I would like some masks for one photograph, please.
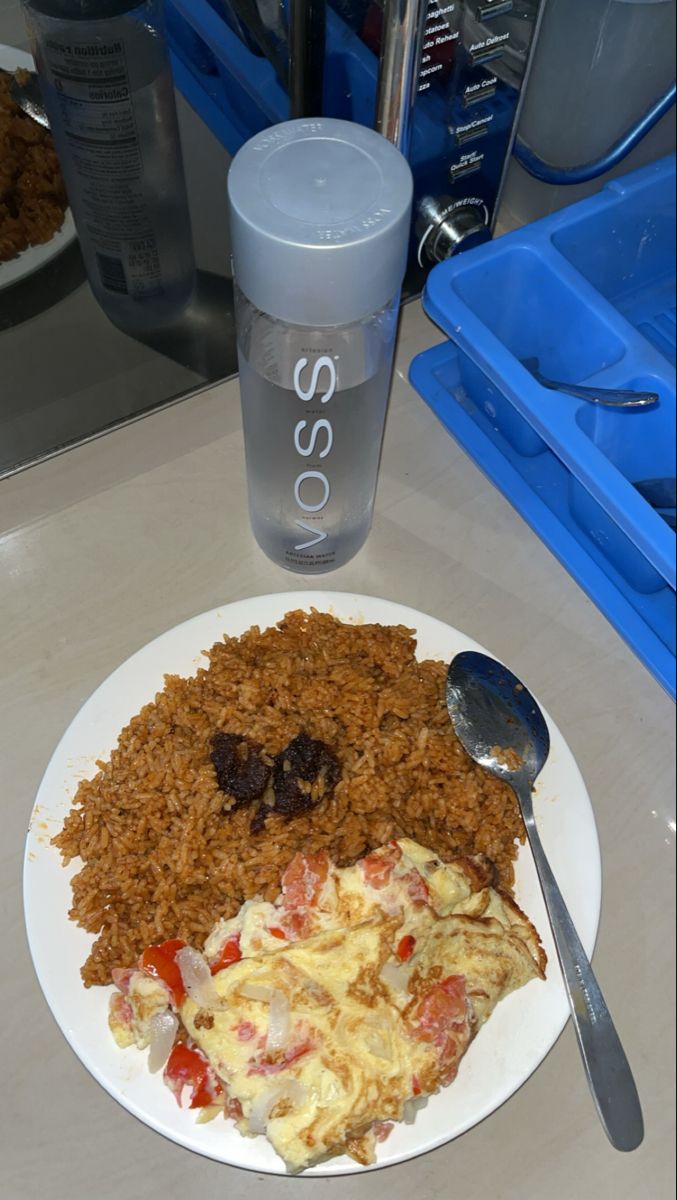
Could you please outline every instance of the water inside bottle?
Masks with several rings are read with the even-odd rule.
[[[256,540],[268,557],[291,570],[311,575],[335,569],[350,560],[365,542],[371,523],[390,378],[390,356],[386,354],[376,372],[357,386],[337,390],[326,405],[318,397],[305,404],[294,391],[277,385],[254,370],[241,353],[240,366],[250,519]],[[307,423],[296,438],[304,450],[314,446],[313,454],[299,454],[294,435],[301,421]]]

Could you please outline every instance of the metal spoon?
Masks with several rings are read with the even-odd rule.
[[[463,652],[454,658],[448,670],[446,690],[447,707],[457,736],[472,759],[513,788],[519,802],[538,873],[571,1010],[572,1019],[592,1095],[605,1132],[615,1148],[627,1151],[637,1148],[643,1139],[643,1118],[633,1076],[601,992],[546,857],[535,822],[532,799],[532,787],[547,758],[550,746],[547,725],[535,699],[513,674],[489,656],[474,652]]]
[[[40,125],[50,129],[50,123],[45,109],[38,78],[36,72],[25,72],[29,77],[26,82],[20,82],[14,75],[10,84],[10,94],[15,103],[29,116]]]
[[[522,365],[532,374],[539,384],[549,389],[562,392],[577,398],[608,407],[625,408],[642,408],[656,404],[659,400],[659,395],[654,392],[645,392],[634,390],[600,388],[554,381],[541,374],[538,359],[534,358],[522,359]]]

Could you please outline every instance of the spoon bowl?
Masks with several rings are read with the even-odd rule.
[[[498,662],[483,654],[475,652],[464,652],[453,660],[448,672],[446,698],[449,711],[457,736],[472,758],[486,769],[509,782],[517,772],[524,771],[532,783],[540,773],[549,754],[550,741],[547,724],[535,700],[515,676]]]
[[[50,128],[50,123],[45,108],[37,72],[31,71],[22,73],[28,78],[22,78],[21,83],[15,75],[10,82],[10,94],[15,103],[30,117],[36,122],[46,128]]]
[[[463,652],[454,658],[447,673],[446,694],[448,711],[457,736],[470,758],[513,788],[521,810],[546,907],[582,1059],[599,1118],[612,1145],[618,1150],[631,1151],[642,1143],[644,1128],[640,1103],[632,1073],[603,996],[548,861],[536,823],[533,804],[533,784],[548,758],[550,742],[546,721],[534,697],[509,670],[490,657],[477,652]]]

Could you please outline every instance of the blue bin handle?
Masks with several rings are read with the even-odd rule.
[[[591,162],[570,168],[561,168],[542,160],[520,137],[515,141],[514,155],[521,166],[532,176],[545,183],[556,186],[581,184],[598,178],[620,163],[667,113],[676,102],[677,88],[674,81],[669,89],[654,104],[603,156]]]

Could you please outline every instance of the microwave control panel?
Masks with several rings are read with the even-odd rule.
[[[491,236],[531,55],[546,0],[426,0],[416,35],[420,51],[407,152],[415,180],[415,209],[404,295],[418,294],[432,265]],[[290,116],[293,68],[285,0],[166,0],[167,24],[177,83],[232,155],[252,135]],[[374,125],[384,16],[384,0],[329,0],[300,10],[314,27],[305,42],[313,51],[304,63],[305,100],[327,116]]]
[[[542,6],[541,0],[428,0],[413,118],[410,159],[415,179],[415,214],[407,292],[417,292],[430,265],[491,237],[503,181],[513,143],[516,122]]]

